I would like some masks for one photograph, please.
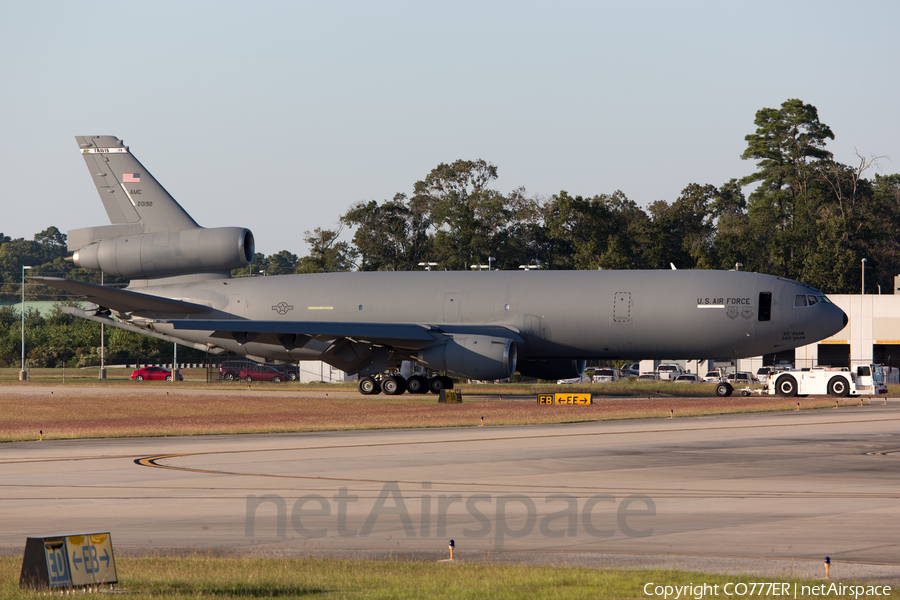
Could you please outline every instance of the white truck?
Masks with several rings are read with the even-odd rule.
[[[768,383],[768,393],[772,395],[777,394],[784,397],[815,395],[829,395],[837,397],[882,394],[887,394],[887,389],[882,365],[867,363],[851,363],[851,368],[841,367],[816,367],[809,369],[777,372],[770,377]]]
[[[660,364],[657,370],[657,376],[660,381],[674,381],[678,376],[682,374],[682,371],[679,365],[675,364]]]

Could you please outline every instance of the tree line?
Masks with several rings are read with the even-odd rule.
[[[525,264],[544,269],[694,269],[742,269],[786,277],[807,283],[826,293],[858,293],[861,285],[861,260],[865,257],[867,294],[890,286],[900,267],[900,174],[876,174],[879,158],[857,152],[855,165],[839,164],[825,146],[835,137],[830,127],[820,121],[816,107],[791,98],[777,108],[763,108],[756,113],[755,132],[746,135],[742,158],[756,165],[749,173],[720,184],[690,183],[671,201],[657,200],[644,209],[620,191],[592,196],[573,195],[564,190],[549,197],[530,197],[522,187],[504,195],[490,186],[497,179],[498,167],[484,160],[461,160],[437,166],[407,194],[398,192],[391,200],[359,202],[345,211],[335,229],[316,228],[303,234],[309,253],[301,258],[285,249],[269,256],[257,253],[251,266],[232,272],[233,276],[349,271],[420,270],[419,263],[437,263],[436,270],[467,270],[477,264],[499,269],[516,269]],[[52,226],[28,241],[0,235],[0,293],[6,302],[16,302],[21,291],[21,265],[34,265],[29,274],[61,276],[99,283],[100,273],[79,269],[66,260],[65,235]],[[0,308],[0,364],[16,364],[18,355],[9,356],[7,338],[21,335],[6,310]],[[28,285],[28,299],[61,299],[54,290]],[[170,345],[153,340],[140,351],[170,351]],[[59,340],[44,343],[88,344],[99,345],[99,333],[95,339]],[[60,313],[43,325],[47,330],[68,317]],[[128,282],[106,277],[105,284],[122,285]]]

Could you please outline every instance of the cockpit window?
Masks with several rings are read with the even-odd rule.
[[[796,295],[794,307],[802,307],[813,306],[818,303],[832,303],[825,295]]]

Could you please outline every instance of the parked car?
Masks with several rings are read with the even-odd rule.
[[[221,363],[219,369],[219,377],[227,381],[239,380],[245,378],[240,374],[243,370],[255,368],[259,364],[248,360],[226,360]],[[282,380],[295,381],[299,379],[299,366],[294,363],[280,366],[279,374],[281,374]]]
[[[245,360],[228,360],[222,362],[219,367],[219,377],[227,381],[232,381],[236,379],[240,379],[241,370],[250,367],[251,363]]]
[[[601,369],[596,369],[592,379],[593,383],[604,383],[615,382],[620,379],[616,369],[606,368]]]
[[[591,381],[585,376],[583,375],[578,377],[562,379],[558,380],[556,384],[573,384],[586,383]]]
[[[715,370],[711,370],[706,373],[703,378],[703,382],[710,382],[714,383],[720,381],[724,378],[723,374],[719,371]]]
[[[637,377],[640,375],[640,363],[636,362],[626,363],[620,369],[621,373],[621,377],[628,377],[632,376]]]
[[[672,381],[683,372],[678,365],[672,364],[661,364],[657,369],[658,379],[663,380]]]
[[[734,385],[739,384],[747,385],[759,383],[759,381],[754,374],[747,372],[737,372],[728,374],[726,380]]]
[[[757,370],[756,376],[759,382],[767,382],[770,376],[775,373],[774,367],[762,367]]]
[[[149,366],[140,369],[134,370],[131,375],[131,379],[139,381],[146,380],[159,380],[172,381],[172,372],[169,370],[161,367],[153,366]],[[179,372],[178,377],[178,381],[183,381],[183,376]]]
[[[698,383],[699,379],[697,375],[693,374],[682,374],[675,378],[675,383]]]
[[[295,381],[299,380],[300,374],[299,365],[295,363],[287,364],[281,366],[283,370],[287,381]]]
[[[240,379],[247,381],[265,381],[280,382],[284,381],[285,377],[284,373],[269,366],[256,364],[244,369],[240,370]]]
[[[654,372],[647,373],[643,373],[638,376],[638,381],[654,381],[658,380],[658,375]]]

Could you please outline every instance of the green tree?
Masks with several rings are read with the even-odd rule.
[[[267,276],[287,274],[294,273],[299,263],[299,258],[294,254],[286,250],[282,250],[268,257],[265,261],[265,272]]]
[[[312,232],[308,231],[304,232],[304,240],[310,247],[310,254],[301,258],[296,269],[296,273],[318,273],[348,271],[354,267],[354,262],[357,252],[346,242],[337,240],[341,230],[334,231],[317,228]]]
[[[431,171],[425,179],[416,183],[411,203],[416,210],[428,213],[436,230],[433,239],[433,257],[444,268],[451,270],[467,270],[471,265],[487,263],[489,257],[494,255],[503,233],[510,221],[511,213],[505,197],[497,191],[488,188],[488,184],[497,179],[497,167],[479,159],[474,161],[458,160],[449,165],[443,163]]]
[[[422,204],[407,203],[405,194],[396,194],[394,198],[379,205],[376,201],[360,202],[352,206],[340,219],[344,225],[357,228],[352,241],[360,256],[359,271],[374,271],[378,270],[401,271],[414,270],[419,262],[428,260],[431,244],[429,233],[430,219],[422,209]]]
[[[816,108],[797,99],[784,101],[780,109],[764,108],[757,112],[755,122],[757,128],[756,133],[745,136],[748,146],[742,155],[743,160],[757,160],[757,172],[742,178],[742,184],[759,183],[758,187],[750,194],[749,211],[759,232],[768,232],[766,239],[760,240],[767,253],[765,271],[797,279],[802,275],[802,268],[808,253],[813,251],[819,205],[828,198],[822,195],[821,162],[831,160],[831,153],[824,149],[828,139],[834,139],[834,135],[828,126],[820,122]]]

